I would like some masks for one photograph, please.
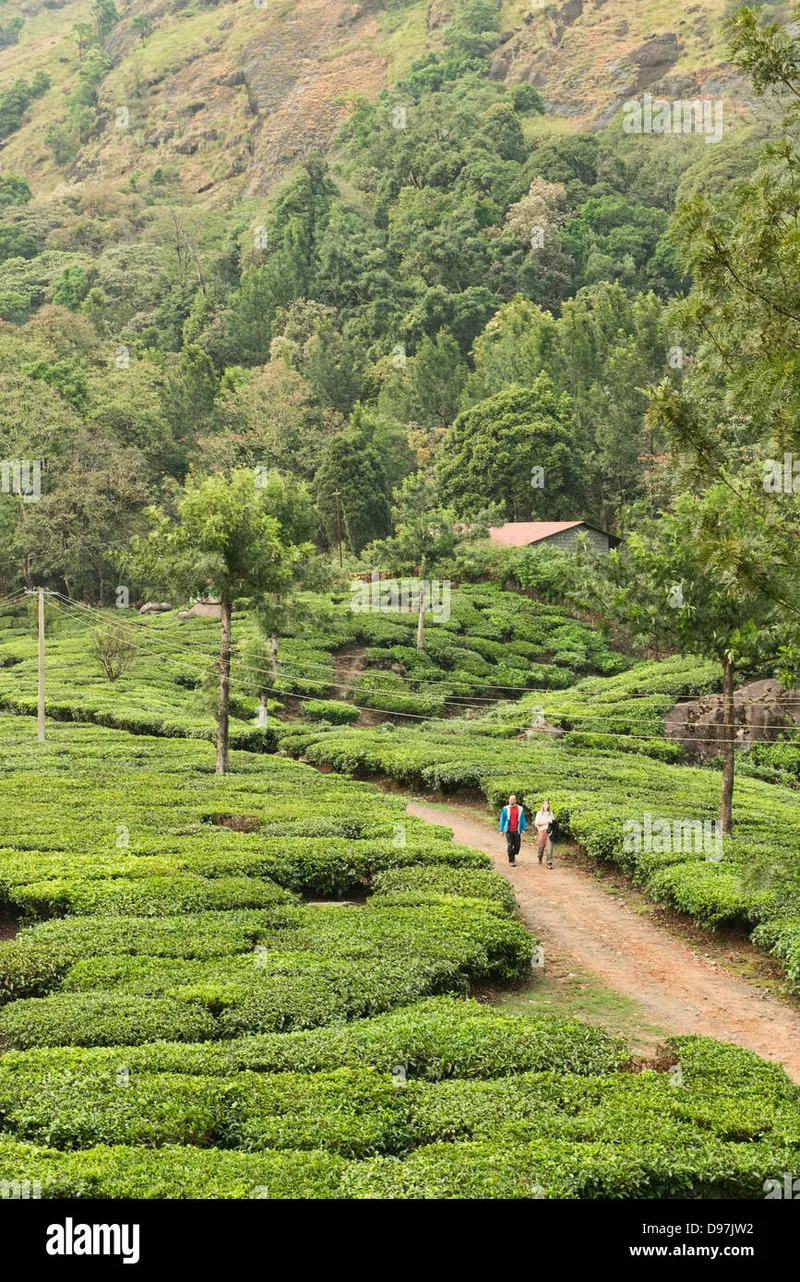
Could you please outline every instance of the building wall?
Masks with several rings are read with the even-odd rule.
[[[609,540],[606,534],[582,525],[568,530],[562,531],[550,536],[540,542],[568,551],[573,550],[578,536],[586,537],[590,545],[598,552],[607,553],[609,549]]]

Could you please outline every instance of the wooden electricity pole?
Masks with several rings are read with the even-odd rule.
[[[340,503],[340,491],[337,489],[334,493],[336,500],[337,530],[339,553],[339,557],[340,569],[343,563],[342,558],[342,541],[341,526]]]
[[[38,592],[38,742],[45,742],[45,697],[44,674],[44,649],[45,613],[44,590],[39,587]]]

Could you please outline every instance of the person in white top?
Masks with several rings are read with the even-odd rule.
[[[541,865],[545,853],[547,857],[546,865],[548,869],[553,869],[553,844],[550,832],[550,828],[554,821],[554,816],[550,806],[549,800],[545,799],[536,814],[534,820],[534,826],[536,830],[535,842],[538,853],[538,860]]]

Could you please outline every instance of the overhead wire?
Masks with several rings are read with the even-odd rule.
[[[94,616],[107,623],[109,617],[99,609],[82,602],[77,602],[61,593],[48,593],[48,595],[57,596],[70,605]],[[574,714],[576,719],[584,720],[589,719],[605,720],[609,715],[616,715],[611,708],[603,712],[593,713],[578,711]],[[447,695],[448,702],[470,706],[479,700],[497,705],[501,700],[480,697],[459,699]],[[242,664],[237,660],[233,661],[240,670],[272,676],[272,670],[255,666]],[[367,706],[365,710],[380,711],[392,715],[412,716],[419,719],[430,720],[431,716],[424,714],[398,713],[393,710],[373,708]],[[561,692],[549,690],[539,691],[526,687],[513,687],[522,690],[527,694],[547,697],[557,695]],[[141,638],[140,626],[128,620],[118,620],[119,625],[132,630]],[[186,660],[185,646],[166,643],[166,647]],[[280,695],[286,695],[300,699],[313,699],[318,696],[314,694],[307,695],[291,692],[275,691]],[[608,731],[609,734],[620,734],[624,737],[631,738],[651,739],[655,736],[647,735],[641,736],[629,735],[623,731]],[[763,706],[763,700],[755,700],[739,701],[737,706]],[[336,689],[357,689],[357,687],[339,682],[330,682]],[[558,713],[555,715],[566,718],[570,717],[569,713]],[[716,736],[712,736],[706,741],[719,742]],[[642,695],[633,697],[650,698],[654,695]],[[681,707],[682,703],[678,701],[672,707]],[[213,657],[204,653],[203,657],[207,660]],[[800,700],[790,700],[789,704],[800,702]],[[688,699],[687,703],[695,702],[695,699]],[[697,741],[701,741],[694,736],[688,736]],[[152,647],[147,653],[154,654]],[[158,645],[155,637],[151,639]],[[309,676],[310,681],[316,679]],[[641,720],[646,718],[635,718]]]
[[[83,603],[76,602],[60,593],[48,592],[48,596],[61,598],[76,613],[72,613],[59,601],[53,602],[67,617],[77,619],[86,626],[92,626],[88,619],[84,618],[79,611],[101,618],[105,623],[109,619],[102,611]],[[367,705],[353,704],[361,711],[375,712],[386,716],[430,722],[438,719],[430,714],[404,712]],[[603,737],[610,736],[643,742],[660,741],[662,737],[658,735],[644,735],[615,730],[597,731]],[[728,740],[715,736],[700,736],[689,734],[684,737],[694,743],[713,743],[719,746],[729,742],[741,745],[741,739]],[[289,697],[302,701],[313,701],[319,697],[315,694],[275,691],[279,697]],[[589,719],[605,720],[608,714],[598,713],[576,713],[576,719],[584,720]],[[135,648],[143,651],[151,657],[160,653],[158,649],[147,649],[132,642]],[[128,628],[139,635],[141,630],[139,626],[128,621],[120,621],[123,627],[127,624]],[[184,648],[173,645],[168,648],[180,654],[184,662],[186,657]],[[682,735],[669,738],[664,738],[662,742],[682,742]],[[163,710],[150,708],[144,709],[156,715],[163,715]],[[254,669],[248,668],[247,671],[267,672],[267,669]],[[579,730],[576,732],[591,734],[595,732]],[[520,735],[526,729],[532,727],[520,727]],[[564,733],[576,733],[566,728]],[[204,672],[208,671],[208,665],[204,665]],[[753,705],[763,701],[753,700]],[[213,656],[203,655],[208,660]],[[337,685],[334,688],[348,688]],[[548,737],[543,733],[543,738]]]
[[[312,661],[305,663],[299,660],[278,659],[278,665],[293,668],[299,676],[312,680],[317,680],[307,669],[315,668],[327,674],[333,671],[334,665],[317,664]],[[491,684],[493,689],[509,689],[524,695],[551,698],[557,697],[563,691],[550,687],[541,689],[528,686],[507,686]],[[73,607],[83,610],[104,623],[109,624],[108,615],[96,607],[75,600],[60,593],[51,593]],[[449,702],[472,707],[477,701],[496,705],[504,701],[496,697],[476,695],[446,696]],[[272,676],[272,670],[242,660],[234,656],[232,662],[241,671]],[[182,645],[159,638],[159,644],[186,659],[186,642]],[[620,702],[636,698],[670,697],[666,692],[652,692],[645,694],[625,694],[620,696]],[[140,625],[131,620],[119,618],[113,626],[130,629],[140,637]],[[353,684],[339,681],[319,682],[340,689],[353,690],[359,688]],[[424,682],[425,678],[403,677],[397,674],[399,679],[410,686]],[[678,698],[672,706],[680,707],[682,702]],[[589,675],[586,679],[604,679],[601,677]],[[692,703],[698,696],[685,700]],[[203,653],[209,660],[213,656]],[[576,715],[595,715],[581,713]]]

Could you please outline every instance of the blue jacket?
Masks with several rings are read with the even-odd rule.
[[[504,833],[508,830],[509,820],[509,808],[507,804],[501,811],[499,826],[499,832]],[[522,832],[526,831],[527,826],[523,807],[517,803],[519,811],[518,831]]]

